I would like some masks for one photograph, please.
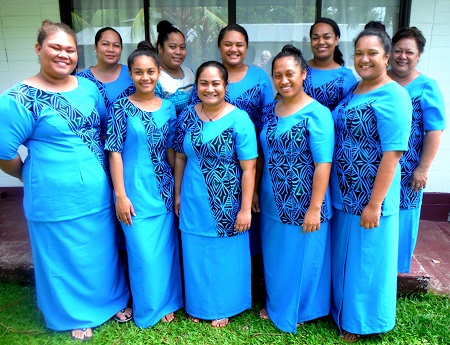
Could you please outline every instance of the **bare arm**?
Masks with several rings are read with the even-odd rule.
[[[126,194],[124,183],[123,164],[122,158],[122,154],[118,152],[109,152],[110,164],[110,169],[114,188],[114,192],[116,197],[116,215],[118,219],[126,225],[132,225],[132,215],[136,216],[133,206],[131,202],[128,198]]]
[[[181,186],[187,159],[186,155],[176,152],[175,155],[174,181],[174,203],[175,213],[178,217],[180,214],[180,210],[181,190]]]
[[[410,188],[417,191],[422,189],[426,187],[429,169],[435,157],[440,144],[441,139],[443,130],[433,130],[431,131],[427,131],[424,137],[423,147],[420,159],[419,164],[413,172],[410,181]]]
[[[368,205],[364,209],[361,215],[360,221],[360,225],[366,229],[370,229],[378,227],[381,214],[381,206],[384,199],[385,198],[391,184],[395,173],[396,167],[404,151],[388,151],[384,152],[379,166],[377,172],[374,185]]]
[[[237,215],[235,222],[235,230],[239,232],[244,232],[250,228],[251,220],[251,210],[253,197],[255,186],[256,163],[256,159],[249,160],[240,160],[240,165],[242,169],[242,180],[241,178],[242,191],[241,208]]]
[[[19,179],[21,182],[22,180],[22,169],[23,163],[19,155],[16,156],[16,157],[11,160],[0,160],[0,170],[4,171],[7,174]]]
[[[175,161],[175,152],[172,148],[168,148],[167,150],[166,148],[166,155],[168,164],[170,165],[172,169],[174,169]]]
[[[315,169],[313,179],[312,194],[310,202],[310,206],[305,214],[304,221],[302,225],[302,232],[313,232],[320,229],[320,213],[321,209],[329,182],[330,173],[331,169],[331,163],[315,163]]]

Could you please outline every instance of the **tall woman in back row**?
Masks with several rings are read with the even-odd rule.
[[[265,282],[267,291],[266,306],[260,313],[261,318],[266,319],[270,318],[278,328],[284,331],[296,333],[297,324],[330,314],[330,240],[329,221],[332,215],[331,200],[328,185],[334,146],[334,125],[329,109],[319,103],[305,93],[303,89],[303,82],[306,77],[306,63],[300,50],[288,45],[273,59],[272,70],[274,84],[282,99],[266,107],[263,116],[264,125],[260,137],[260,141],[263,153],[259,158],[265,160],[259,197],[261,215],[260,219]]]
[[[391,68],[387,74],[406,89],[410,95],[413,107],[413,119],[408,148],[400,160],[402,171],[400,209],[398,272],[407,274],[410,270],[411,260],[417,239],[422,201],[423,191],[427,183],[428,171],[438,149],[445,124],[445,107],[443,97],[436,82],[420,73],[416,68],[424,49],[426,41],[421,32],[415,27],[399,29],[392,39],[393,51],[390,61]]]
[[[306,93],[328,108],[332,111],[345,96],[353,85],[356,83],[356,79],[351,70],[345,67],[342,53],[339,48],[340,30],[338,25],[334,20],[327,18],[318,18],[310,29],[310,39],[311,49],[314,57],[308,61],[307,74],[304,84],[304,89]]]
[[[343,341],[354,342],[363,334],[386,332],[395,326],[398,239],[400,188],[400,167],[398,161],[408,146],[412,109],[409,94],[386,74],[391,50],[390,38],[384,31],[368,29],[360,33],[355,41],[354,66],[361,79],[334,111],[336,143],[331,176],[332,198],[334,213],[332,220],[332,315],[341,332]]]

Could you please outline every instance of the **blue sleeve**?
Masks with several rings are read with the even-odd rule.
[[[421,96],[421,106],[423,113],[424,130],[442,130],[446,128],[445,111],[445,106],[443,97],[441,92],[437,84],[434,80],[430,80],[426,85]]]
[[[107,137],[105,146],[105,150],[116,152],[122,152],[123,150],[124,142],[126,138],[127,122],[127,116],[125,110],[126,108],[122,106],[122,102],[119,100],[113,104],[110,113],[108,120],[108,126]]]
[[[176,121],[176,129],[174,138],[173,143],[173,149],[177,152],[184,154],[185,154],[183,146],[186,133],[186,123],[189,111],[194,106],[188,106],[182,111],[180,115]]]
[[[253,124],[248,115],[245,111],[239,110],[236,116],[235,120],[233,136],[234,136],[237,155],[239,160],[247,160],[254,159],[258,157],[256,134]]]
[[[161,82],[158,80],[157,84],[155,88],[155,95],[158,97],[163,99],[164,97],[163,88],[162,90]]]
[[[332,162],[335,141],[334,132],[334,122],[330,110],[326,107],[318,103],[308,121],[308,130],[310,134],[309,143],[314,162],[317,163],[321,163]]]
[[[261,101],[261,108],[262,108],[274,101],[274,96],[271,82],[269,78],[265,72],[261,68],[260,74],[261,86],[262,90]]]
[[[383,152],[390,151],[406,151],[408,148],[408,143],[412,122],[412,106],[410,97],[407,91],[402,87],[395,83],[390,86],[394,86],[387,92],[383,92],[383,97],[380,97],[373,105],[374,110],[377,118],[377,126]]]
[[[170,104],[168,108],[168,110],[171,114],[169,122],[169,130],[167,144],[166,148],[173,148],[174,144],[174,140],[176,133],[177,119],[175,107],[171,102],[169,102]]]
[[[347,72],[345,76],[344,75],[343,86],[343,92],[342,97],[345,98],[349,91],[353,89],[353,87],[357,82],[357,80],[352,71],[353,70],[347,69]]]
[[[5,160],[9,160],[13,159],[18,155],[17,151],[20,145],[26,142],[31,137],[35,127],[36,121],[31,112],[13,98],[5,94],[0,97],[0,159]]]

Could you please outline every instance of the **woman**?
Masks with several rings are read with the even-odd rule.
[[[110,165],[116,204],[116,214],[121,223],[126,241],[131,289],[133,297],[134,320],[137,326],[144,328],[152,326],[159,321],[170,322],[174,319],[174,312],[182,307],[181,278],[176,228],[174,223],[173,202],[173,178],[174,152],[172,148],[176,117],[174,106],[170,102],[156,97],[155,89],[160,73],[159,59],[150,43],[141,42],[128,58],[128,68],[136,90],[134,94],[116,101],[113,105],[108,124],[108,134],[105,149],[109,151]]]
[[[338,45],[340,37],[340,28],[334,20],[327,18],[318,18],[311,27],[310,32],[310,39],[311,49],[314,57],[308,61],[307,74],[304,85],[305,92],[332,111],[345,96],[356,81],[352,71],[344,66],[344,61]]]
[[[391,69],[387,74],[408,91],[413,105],[413,121],[409,140],[408,149],[401,158],[400,163],[402,171],[401,182],[400,213],[399,251],[398,264],[398,273],[409,273],[412,255],[415,247],[419,227],[420,213],[423,194],[423,190],[426,186],[429,169],[438,149],[445,124],[445,106],[443,97],[435,81],[421,74],[416,68],[424,49],[426,40],[421,31],[414,27],[400,29],[392,38],[393,50],[390,60]]]
[[[398,161],[407,147],[412,108],[407,92],[388,77],[386,69],[391,50],[390,37],[383,31],[368,29],[361,32],[355,40],[354,66],[362,80],[349,93],[333,112],[335,122],[336,140],[331,179],[331,192],[334,211],[332,222],[332,315],[341,332],[343,341],[354,342],[363,334],[386,332],[395,326],[398,237],[398,215],[400,195],[400,168]]]
[[[248,231],[251,221],[251,205],[254,187],[257,150],[255,131],[249,117],[245,112],[225,101],[225,96],[228,77],[227,71],[223,65],[214,61],[204,62],[198,69],[195,80],[200,103],[188,106],[182,113],[177,122],[177,131],[174,148],[176,152],[175,165],[175,212],[180,218],[184,272],[186,310],[193,322],[199,322],[199,319],[212,320],[211,327],[225,327],[229,318],[251,307],[250,274],[250,259]]]
[[[134,92],[134,87],[126,66],[119,63],[122,51],[122,38],[118,31],[110,27],[104,27],[96,32],[94,46],[97,58],[97,65],[91,67],[81,72],[77,73],[77,75],[88,79],[92,81],[96,84],[102,95],[108,112],[116,99],[128,96]]]
[[[332,213],[331,202],[328,185],[334,146],[334,124],[329,110],[306,94],[303,89],[303,82],[306,77],[306,62],[300,50],[288,44],[273,60],[272,73],[275,87],[282,97],[281,101],[276,101],[265,109],[264,124],[260,137],[264,163],[260,195],[260,209],[261,213],[260,220],[265,282],[267,291],[266,306],[260,313],[261,318],[266,319],[270,318],[279,329],[288,332],[296,333],[297,325],[309,320],[328,315],[330,308],[330,277],[331,273],[329,223]],[[260,212],[257,203],[253,211]]]
[[[114,228],[115,222],[112,197],[102,143],[100,139],[102,126],[106,121],[106,112],[102,98],[94,84],[86,79],[70,76],[78,61],[76,34],[66,25],[45,20],[40,28],[35,49],[40,61],[40,72],[11,88],[0,97],[0,168],[7,173],[22,180],[24,184],[24,208],[28,223],[33,255],[38,305],[43,313],[48,328],[59,331],[72,330],[72,339],[85,340],[92,337],[92,329],[106,321],[117,312],[116,317],[122,322],[131,318],[120,310],[126,306],[129,294],[117,255],[117,245]],[[16,152],[21,143],[28,147],[28,155],[24,163]]]
[[[188,105],[190,99],[195,77],[191,69],[182,65],[186,57],[186,46],[185,37],[183,33],[166,20],[164,20],[158,23],[157,28],[158,35],[157,42],[158,55],[159,55],[162,71],[158,84],[155,91],[157,96],[164,99],[167,99],[173,103],[176,109],[177,115]]]

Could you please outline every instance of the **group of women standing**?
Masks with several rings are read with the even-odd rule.
[[[280,99],[274,101],[271,83],[264,70],[244,63],[249,39],[244,27],[232,23],[219,32],[218,45],[222,62],[208,61],[199,66],[195,74],[182,64],[186,55],[185,36],[167,20],[159,23],[157,47],[142,41],[128,58],[128,67],[119,64],[123,40],[114,28],[102,28],[94,38],[98,64],[72,77],[77,61],[76,35],[65,25],[44,20],[35,49],[42,65],[39,73],[3,93],[0,104],[0,169],[24,181],[25,193],[24,205],[29,226],[35,264],[38,304],[50,329],[72,331],[72,338],[82,340],[92,337],[92,329],[112,317],[122,323],[132,318],[142,328],[174,320],[174,312],[184,306],[192,321],[210,320],[213,327],[226,327],[229,318],[251,307],[251,253],[262,250],[267,298],[260,318],[271,319],[280,330],[295,333],[299,324],[331,313],[344,341],[355,342],[361,335],[388,331],[395,325],[396,271],[408,270],[417,232],[421,198],[428,171],[444,128],[443,102],[435,82],[421,75],[415,68],[426,41],[416,28],[402,29],[394,36],[392,54],[390,37],[382,30],[367,28],[355,38],[355,69],[361,79],[359,83],[344,63],[338,45],[341,30],[332,19],[320,18],[312,25],[310,33],[313,58],[307,62],[299,49],[287,44],[272,60],[271,75]],[[120,221],[126,240],[133,311],[127,307],[129,294],[117,253],[115,222]],[[16,152],[21,143],[29,148],[24,164]],[[180,264],[177,224],[181,232],[183,271]],[[399,232],[399,209],[403,224]]]

